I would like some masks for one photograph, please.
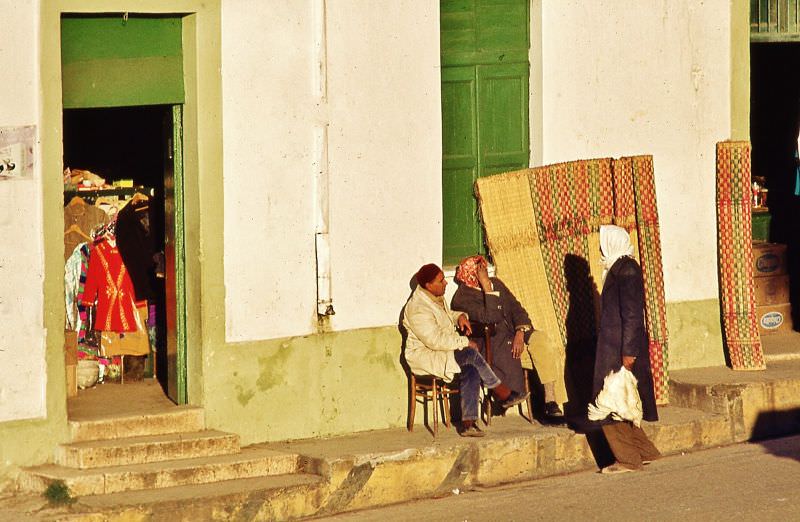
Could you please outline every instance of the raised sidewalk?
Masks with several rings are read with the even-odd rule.
[[[411,434],[404,429],[381,430],[327,439],[303,440],[244,447],[238,455],[258,455],[259,471],[240,462],[234,472],[219,462],[233,456],[199,456],[192,459],[192,467],[173,461],[137,464],[120,479],[115,471],[116,482],[150,482],[153,489],[133,489],[82,496],[71,507],[49,508],[41,496],[31,493],[0,498],[0,519],[7,520],[219,520],[284,520],[328,514],[424,498],[450,495],[472,487],[489,486],[597,468],[596,456],[602,458],[603,449],[591,434],[577,433],[566,426],[532,425],[517,415],[495,418],[482,439],[459,438],[454,429],[441,428],[436,440],[421,424]],[[644,424],[644,428],[664,455],[671,455],[744,441],[800,432],[800,359],[791,357],[770,361],[765,372],[734,372],[724,366],[670,372],[670,406],[659,408],[660,422]],[[62,479],[77,486],[97,475],[95,470],[84,469]],[[112,473],[109,468],[100,484],[108,484]]]

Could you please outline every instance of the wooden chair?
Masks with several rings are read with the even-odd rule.
[[[491,339],[496,330],[494,323],[482,323],[475,321],[471,321],[472,333],[472,337],[482,337],[485,344],[485,360],[491,367],[492,363],[492,348]],[[532,412],[532,397],[530,393],[529,375],[529,371],[523,367],[525,391],[528,395],[528,399],[525,401],[527,417],[523,414],[523,404],[518,405],[520,415],[531,423],[534,423]],[[482,404],[483,413],[486,425],[491,425],[492,407],[489,390],[484,390],[484,398]]]
[[[443,421],[446,427],[450,427],[450,410],[449,406],[450,396],[459,392],[457,388],[449,388],[442,378],[430,375],[416,375],[412,372],[409,372],[409,414],[407,427],[409,431],[413,431],[416,405],[417,401],[420,399],[425,410],[425,421],[426,427],[428,419],[427,410],[428,401],[432,401],[433,405],[433,427],[432,431],[435,438],[438,434],[438,416],[440,403],[443,407]]]

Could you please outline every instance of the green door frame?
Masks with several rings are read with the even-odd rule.
[[[63,278],[63,238],[59,235],[63,225],[63,185],[60,174],[62,161],[62,93],[60,26],[62,14],[130,13],[179,15],[183,17],[182,37],[185,102],[183,109],[183,207],[185,275],[185,343],[193,349],[185,352],[186,396],[192,404],[201,405],[205,402],[203,380],[207,347],[225,345],[225,322],[224,307],[203,307],[201,301],[224,304],[223,269],[223,233],[224,229],[222,169],[221,82],[221,0],[98,0],[88,3],[83,0],[51,0],[40,5],[40,54],[41,110],[39,132],[43,201],[44,283],[44,325],[46,333],[47,391],[47,415],[66,419],[63,346],[64,299]],[[205,256],[200,255],[200,243],[204,245]]]

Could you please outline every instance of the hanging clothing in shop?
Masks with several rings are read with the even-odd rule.
[[[77,245],[90,240],[90,233],[98,225],[106,224],[109,220],[108,215],[100,209],[92,205],[87,204],[82,197],[74,196],[64,208],[64,231],[65,261],[70,257]]]
[[[153,300],[156,296],[155,263],[154,258],[155,248],[153,235],[150,228],[151,217],[148,199],[144,196],[137,194],[140,198],[135,197],[117,213],[116,233],[117,245],[133,284],[137,300]]]
[[[121,257],[118,249],[111,238],[98,243],[90,254],[88,271],[82,303],[88,306],[97,301],[95,329],[104,331],[123,332],[129,332],[136,331],[136,305],[134,301],[134,294],[133,285]]]
[[[84,242],[77,245],[65,263],[64,281],[65,285],[66,327],[67,330],[75,331],[79,330],[81,320],[78,307],[78,296],[81,292],[83,283],[85,283],[85,270],[81,271],[84,264],[88,264],[89,250],[88,244]]]

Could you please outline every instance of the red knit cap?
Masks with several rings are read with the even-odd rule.
[[[422,266],[416,274],[416,279],[419,285],[423,287],[434,280],[438,274],[443,271],[435,264],[431,263]]]

